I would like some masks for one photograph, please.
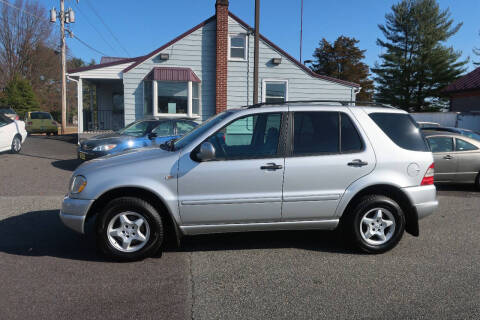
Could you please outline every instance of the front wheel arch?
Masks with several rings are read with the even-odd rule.
[[[179,248],[180,245],[182,234],[175,219],[163,200],[151,191],[137,187],[121,187],[119,188],[113,189],[106,192],[99,197],[94,202],[90,208],[86,216],[86,221],[94,219],[110,201],[116,198],[123,197],[135,197],[146,201],[152,205],[159,213],[165,223],[166,238],[167,242],[175,242]]]

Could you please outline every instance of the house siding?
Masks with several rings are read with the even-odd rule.
[[[125,110],[125,124],[144,117],[143,112],[143,78],[155,67],[184,67],[191,68],[200,79],[202,81],[201,90],[202,107],[200,111],[200,121],[207,119],[215,113],[215,65],[216,25],[215,21],[211,21],[200,28],[166,48],[153,57],[148,59],[129,71],[123,74]],[[157,58],[160,53],[169,53],[169,60],[162,61]]]
[[[451,111],[459,112],[480,111],[480,88],[479,90],[469,91],[462,92],[451,95]]]
[[[259,46],[259,85],[258,90],[260,103],[265,93],[262,90],[262,84],[264,79],[288,80],[288,99],[292,101],[295,100],[319,100],[323,99],[348,100],[356,99],[352,92],[352,87],[321,79],[315,78],[300,68],[294,63],[271,47],[266,43],[260,39]],[[248,105],[253,103],[254,35],[247,35],[248,47],[248,59],[245,61],[228,61],[228,99],[227,103],[229,108]],[[233,18],[229,17],[229,34],[244,33],[249,32]],[[281,65],[274,65],[270,62],[272,58],[282,58]]]

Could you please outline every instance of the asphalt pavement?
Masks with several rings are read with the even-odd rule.
[[[97,253],[93,239],[79,235],[63,226],[58,217],[58,211],[71,174],[77,164],[74,144],[41,136],[28,137],[20,155],[0,153],[0,319],[50,319],[55,318],[84,319],[116,319],[125,317],[139,319],[422,319],[480,319],[480,192],[469,186],[441,186],[439,193],[440,208],[436,213],[420,222],[420,238],[405,234],[398,247],[382,255],[367,255],[351,250],[338,233],[313,231],[246,233],[189,237],[184,240],[181,249],[172,248],[160,256],[133,263],[112,263]]]

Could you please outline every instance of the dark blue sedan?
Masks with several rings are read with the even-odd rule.
[[[193,129],[198,123],[187,119],[171,118],[163,118],[161,119],[141,120],[132,123],[117,132],[95,136],[87,140],[80,141],[78,152],[78,158],[82,160],[88,160],[99,157],[118,153],[128,150],[156,145],[160,145],[172,139],[178,138]]]

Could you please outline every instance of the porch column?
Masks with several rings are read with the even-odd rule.
[[[193,94],[192,85],[192,81],[188,81],[187,94],[188,99],[187,106],[187,116],[190,118],[192,118],[192,114],[193,114],[192,110],[193,102]]]
[[[153,98],[152,96],[153,108],[153,116],[158,116],[158,85],[157,81],[153,80],[152,83],[152,92]]]
[[[77,130],[79,134],[84,132],[83,131],[83,82],[82,78],[79,78],[77,82]]]

